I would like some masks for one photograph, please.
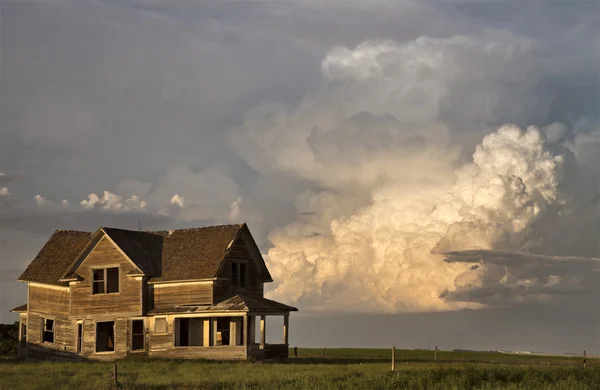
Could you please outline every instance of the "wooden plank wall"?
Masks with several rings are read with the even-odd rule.
[[[153,285],[153,299],[150,300],[153,301],[154,309],[169,308],[177,305],[192,304],[203,304],[210,305],[212,301],[213,286],[212,283],[192,283],[182,283],[178,285],[163,285],[157,284]]]
[[[80,266],[76,273],[85,279],[71,284],[71,308],[70,313],[72,318],[92,318],[97,314],[132,315],[142,315],[142,281],[125,275],[135,268],[105,236]],[[107,266],[120,266],[119,274],[120,284],[119,293],[105,294],[92,294],[92,271],[93,267],[101,268]]]
[[[28,348],[32,353],[27,355],[33,357],[44,353],[54,354],[54,351],[61,351],[71,353],[75,353],[76,343],[75,336],[76,326],[75,322],[69,318],[68,314],[69,304],[69,291],[66,289],[58,289],[51,286],[47,287],[29,284],[29,309],[27,335]],[[54,319],[54,343],[42,343],[42,318]]]
[[[150,351],[149,356],[154,357],[179,358],[190,358],[223,359],[246,359],[246,347],[242,346],[228,346],[206,347],[193,347],[172,347],[172,348],[160,351]]]
[[[84,320],[83,347],[83,355],[87,358],[97,360],[111,360],[126,357],[129,349],[129,333],[130,335],[129,322],[130,322],[128,318],[113,318],[103,317],[96,320],[90,319]],[[96,322],[103,322],[106,321],[115,321],[115,351],[111,352],[102,352],[98,353],[95,351],[96,329]]]

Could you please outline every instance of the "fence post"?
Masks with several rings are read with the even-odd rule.
[[[583,354],[583,366],[585,369],[586,365],[586,352],[584,349]]]
[[[298,346],[294,347],[294,357],[297,357],[298,355],[297,347]]]
[[[438,348],[436,344],[435,348],[434,359],[435,360],[437,361],[437,354]]]
[[[326,349],[324,346],[322,353],[322,359],[324,359],[325,355],[325,349]]]
[[[394,372],[395,370],[395,346],[393,346],[392,349],[392,364],[391,371]]]
[[[115,386],[119,387],[118,386],[118,374],[117,363],[114,363],[113,368],[113,374]]]

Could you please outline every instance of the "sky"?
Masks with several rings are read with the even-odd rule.
[[[13,322],[17,317],[7,311],[25,301],[26,289],[17,279],[55,229],[95,230],[101,226],[153,230],[247,222],[276,282],[266,287],[268,297],[299,307],[300,312],[292,316],[290,343],[301,346],[338,346],[490,349],[600,353],[600,83],[600,4],[594,1],[360,1],[270,1],[46,0],[42,1],[0,1],[0,322]]]

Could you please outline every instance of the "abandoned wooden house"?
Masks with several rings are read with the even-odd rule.
[[[245,224],[163,231],[133,231],[103,227],[94,232],[57,230],[20,277],[28,286],[27,303],[12,310],[20,315],[20,356],[30,358],[63,358],[114,359],[131,355],[161,357],[233,359],[262,358],[280,358],[288,356],[289,313],[298,309],[263,297],[264,284],[273,281],[256,244]],[[269,345],[266,341],[266,316],[283,316],[282,343]]]

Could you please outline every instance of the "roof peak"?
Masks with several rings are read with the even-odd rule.
[[[180,232],[193,231],[205,229],[226,228],[236,227],[241,228],[247,224],[243,223],[238,224],[231,224],[213,225],[197,227],[177,229],[152,230],[138,230],[119,228],[104,226],[100,227],[104,230],[108,229],[111,230],[115,230],[131,232],[142,233],[147,233],[151,234],[156,233],[165,233],[170,232],[168,233]]]

